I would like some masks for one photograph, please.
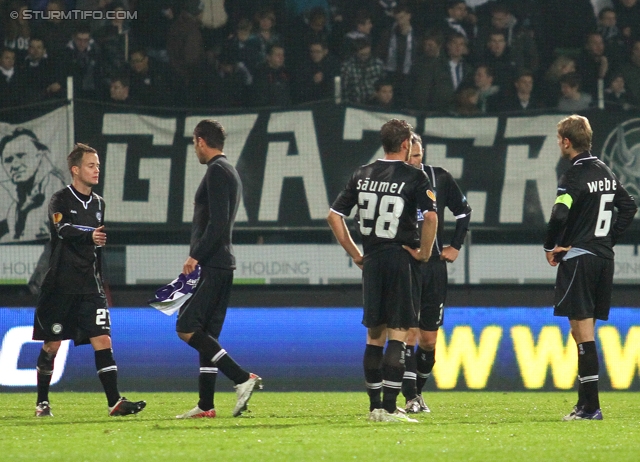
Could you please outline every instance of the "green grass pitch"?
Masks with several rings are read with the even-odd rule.
[[[561,416],[571,410],[576,393],[556,392],[503,393],[499,392],[433,392],[424,395],[433,413],[419,415],[420,424],[367,422],[368,401],[365,393],[278,393],[262,391],[254,394],[249,405],[252,412],[235,419],[231,416],[236,394],[216,393],[217,419],[176,420],[174,416],[193,407],[197,400],[197,393],[127,393],[131,399],[146,399],[148,406],[139,416],[108,418],[104,395],[97,393],[51,393],[53,418],[37,419],[33,416],[35,393],[0,393],[0,460],[7,461],[197,461],[281,461],[360,460],[527,461],[640,461],[640,392],[613,392],[600,394],[605,421],[561,422]]]

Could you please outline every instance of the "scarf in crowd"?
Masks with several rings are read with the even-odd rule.
[[[386,71],[394,72],[398,69],[397,42],[397,25],[394,25],[391,35],[389,44],[387,61],[386,64]],[[406,37],[406,49],[402,71],[404,75],[409,74],[412,64],[412,46],[413,42],[412,37],[413,30],[410,29]]]

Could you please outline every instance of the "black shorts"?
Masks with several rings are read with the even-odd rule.
[[[176,324],[176,331],[183,333],[192,333],[198,330],[202,330],[217,339],[220,334],[225,319],[233,281],[233,270],[206,267],[202,267],[200,279],[192,297],[180,308]]]
[[[399,328],[406,329],[418,326],[420,293],[419,274],[419,263],[405,250],[400,246],[391,245],[365,256],[363,270],[363,296],[364,312],[362,324],[368,328],[373,328],[385,324],[390,328]]]
[[[37,303],[34,319],[33,340],[57,341],[70,339],[74,340],[74,345],[81,345],[90,343],[89,339],[103,335],[110,335],[110,315],[105,294],[60,294],[42,290]]]
[[[444,304],[446,299],[448,278],[446,262],[438,258],[420,264],[421,274],[421,295],[420,312],[419,329],[426,331],[437,331],[443,323],[444,315]]]
[[[602,320],[607,320],[609,315],[614,271],[614,260],[604,258],[589,254],[585,254],[560,262],[557,274],[555,292],[554,315],[566,317],[577,320],[591,318]]]

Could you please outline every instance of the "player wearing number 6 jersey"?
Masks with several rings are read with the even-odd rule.
[[[332,205],[328,218],[329,224],[336,238],[358,266],[363,269],[363,323],[367,330],[367,343],[363,360],[366,385],[370,400],[370,419],[376,421],[415,421],[396,409],[396,400],[401,388],[405,366],[404,361],[405,344],[409,329],[418,326],[420,305],[419,262],[429,260],[437,228],[435,197],[425,173],[405,163],[411,150],[412,127],[404,121],[393,119],[382,126],[380,133],[385,158],[356,169],[345,188]],[[364,257],[353,241],[345,222],[354,206],[358,206],[359,222],[364,252]],[[424,221],[419,246],[416,250],[417,209],[423,211]]]
[[[98,375],[105,391],[111,417],[138,413],[146,406],[145,401],[131,402],[119,394],[117,383],[117,367],[113,356],[110,332],[110,317],[102,282],[101,259],[101,247],[106,244],[106,234],[104,230],[104,212],[105,206],[103,198],[92,192],[92,188],[98,184],[100,164],[96,150],[84,144],[77,144],[66,159],[72,176],[72,184],[52,195],[48,211],[52,250],[47,273],[44,280],[35,311],[33,340],[45,340],[37,361],[37,403],[35,416],[40,417],[52,416],[49,400],[49,389],[54,367],[54,360],[63,340],[73,339],[76,346],[91,343],[95,352],[95,363]]]
[[[563,420],[602,420],[598,391],[599,366],[594,334],[596,319],[608,320],[614,270],[614,254],[613,247],[619,237],[630,225],[637,210],[634,200],[606,165],[590,153],[592,132],[589,122],[584,116],[572,115],[558,122],[558,142],[562,156],[571,160],[572,165],[560,180],[556,199],[548,225],[547,236],[544,246],[547,260],[551,266],[558,266],[555,292],[554,315],[568,318],[578,350],[578,401],[571,413],[565,416]]]

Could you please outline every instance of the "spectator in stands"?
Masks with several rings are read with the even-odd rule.
[[[605,53],[611,56],[614,63],[617,64],[621,63],[624,57],[626,45],[625,38],[617,26],[617,18],[615,10],[609,7],[605,7],[598,13],[598,27],[597,31],[603,38],[605,46]]]
[[[386,78],[391,80],[395,89],[395,95],[396,101],[402,105],[406,103],[408,97],[407,86],[412,66],[415,62],[418,49],[419,40],[411,24],[411,9],[406,5],[401,5],[394,8],[394,15],[395,21],[393,25],[382,33],[377,49],[376,54],[384,63]]]
[[[285,51],[282,45],[272,45],[268,52],[266,61],[259,66],[256,71],[253,85],[255,106],[275,106],[279,107],[291,105],[290,75],[285,66]]]
[[[613,1],[617,15],[617,26],[621,31],[626,40],[631,40],[640,38],[640,1],[636,0],[615,0]]]
[[[69,42],[72,38],[77,26],[76,21],[67,19],[62,19],[60,14],[55,14],[55,12],[61,12],[65,11],[65,5],[63,0],[49,0],[46,8],[47,14],[47,19],[39,22],[34,28],[34,35],[42,37],[47,47],[48,54],[55,60],[66,54],[66,49]]]
[[[478,107],[479,97],[477,88],[465,87],[456,93],[455,98],[455,107],[454,114],[464,116],[471,115],[477,115],[482,113]]]
[[[418,60],[422,58],[431,59],[436,59],[440,57],[442,48],[444,41],[444,36],[441,30],[437,29],[431,29],[426,32],[422,39],[422,48],[418,51],[420,51],[419,55],[417,59]]]
[[[412,86],[413,104],[416,109],[443,112],[453,110],[455,105],[455,94],[458,89],[467,86],[472,86],[472,79],[474,75],[474,68],[465,61],[464,57],[468,51],[465,37],[457,33],[451,33],[447,39],[446,46],[446,55],[431,60],[421,61],[414,72]]]
[[[342,49],[341,58],[344,60],[352,56],[356,53],[356,48],[355,44],[356,40],[363,39],[371,41],[371,32],[373,27],[372,16],[369,10],[361,9],[356,12],[354,29],[349,32],[345,35],[344,41]]]
[[[168,106],[173,103],[173,90],[169,72],[166,66],[162,63],[149,57],[144,48],[135,48],[131,53],[129,61],[130,71],[129,75],[130,85],[130,92],[133,98],[142,105],[153,106]]]
[[[110,78],[109,95],[109,102],[122,105],[126,105],[137,104],[130,96],[130,81],[128,75],[120,75],[118,76],[114,76]]]
[[[564,55],[560,55],[552,63],[545,74],[544,80],[544,84],[541,89],[541,96],[545,107],[556,107],[558,100],[561,96],[560,87],[560,78],[564,75],[571,73],[576,72],[576,66],[574,58]]]
[[[259,43],[260,55],[261,53],[260,61],[266,60],[267,53],[270,46],[276,44],[283,45],[283,40],[280,34],[276,30],[276,14],[272,8],[262,8],[256,15],[257,31],[255,37]]]
[[[233,108],[248,105],[254,105],[253,101],[248,101],[251,87],[245,86],[245,73],[241,70],[235,57],[227,50],[223,50],[219,56],[215,56],[215,61],[208,63],[206,68],[200,73],[201,77],[195,82],[190,92],[192,100],[190,106],[195,107]]]
[[[489,35],[487,45],[486,63],[493,71],[494,79],[494,83],[499,86],[502,91],[505,95],[512,93],[512,87],[517,71],[516,64],[512,58],[510,50],[508,49],[505,35],[500,31],[492,31]]]
[[[468,13],[467,6],[464,0],[448,0],[447,5],[447,16],[444,21],[445,21],[444,27],[445,35],[448,35],[452,32],[462,35],[468,42],[474,38],[473,29],[472,25],[466,20]]]
[[[392,81],[387,79],[380,79],[375,84],[375,93],[368,103],[373,106],[375,106],[380,109],[389,110],[393,110],[397,108],[394,99],[394,86]]]
[[[564,75],[560,78],[561,92],[562,95],[558,102],[557,109],[560,111],[571,113],[585,110],[591,107],[593,100],[590,94],[581,92],[581,81],[580,76],[576,73],[572,73]]]
[[[201,17],[201,30],[203,37],[204,48],[212,50],[222,46],[230,31],[228,21],[229,17],[225,5],[225,0],[202,0],[202,7],[203,9]]]
[[[101,58],[104,72],[107,77],[117,76],[127,69],[127,59],[130,49],[134,48],[129,28],[129,23],[125,21],[122,13],[126,12],[123,5],[120,1],[113,1],[107,9],[111,14],[115,14],[114,18],[109,20],[106,24],[95,33],[95,39],[101,53]]]
[[[335,85],[334,80],[336,76],[340,75],[340,62],[330,52],[327,43],[322,41],[311,42],[309,49],[309,57],[300,68],[297,73],[297,96],[295,99],[299,102],[307,102],[333,98],[334,97]]]
[[[263,56],[261,48],[260,34],[256,35],[252,35],[252,23],[247,19],[242,17],[236,26],[235,34],[229,37],[225,45],[223,53],[233,60],[239,71],[245,74],[244,79],[247,86],[251,85],[253,81],[253,76],[259,64],[264,62],[266,54]]]
[[[632,101],[636,106],[640,106],[640,37],[633,42],[631,49],[630,60],[621,67],[621,72],[624,78],[627,90],[629,91]]]
[[[22,103],[23,97],[24,80],[19,69],[15,66],[16,58],[16,51],[4,47],[0,53],[0,108],[16,106]]]
[[[191,84],[191,78],[197,78],[195,71],[202,64],[204,57],[204,51],[203,38],[200,29],[200,17],[202,13],[201,4],[199,0],[186,0],[178,16],[170,26],[167,39],[167,49],[170,67],[183,82],[187,85]]]
[[[511,52],[511,56],[515,63],[518,69],[526,68],[535,72],[539,67],[539,55],[535,41],[534,32],[532,28],[520,25],[519,21],[512,13],[508,5],[501,3],[492,5],[491,12],[490,22],[479,29],[478,36],[476,42],[482,44],[489,42],[489,34],[494,31],[498,32],[502,32],[506,40],[507,47]],[[485,47],[478,47],[476,51],[476,60],[481,61],[485,60],[487,51]]]
[[[357,53],[343,62],[341,68],[341,76],[342,98],[346,103],[356,103],[363,104],[369,101],[375,92],[375,82],[384,77],[384,65],[382,61],[373,55],[370,41],[366,39],[359,39],[355,41]]]
[[[99,51],[95,42],[91,36],[89,25],[85,23],[79,23],[72,39],[68,44],[63,57],[62,67],[64,75],[73,76],[74,96],[81,98],[97,98],[101,96],[101,91],[104,85],[102,79],[103,72],[102,71]]]
[[[629,110],[632,106],[632,100],[628,92],[626,91],[625,86],[624,76],[619,72],[612,75],[608,88],[604,90],[605,109],[612,111],[624,111]]]
[[[542,108],[542,105],[534,95],[533,91],[534,85],[534,73],[528,70],[522,70],[519,74],[514,84],[515,89],[515,93],[511,96],[506,97],[503,101],[501,107],[501,111],[528,111]]]
[[[31,35],[31,28],[28,20],[24,18],[24,12],[28,7],[23,1],[15,0],[9,3],[6,13],[16,11],[18,12],[18,16],[14,19],[10,17],[5,26],[4,43],[4,47],[12,49],[16,52],[16,62],[22,62],[26,56],[29,44],[29,40]],[[2,18],[3,22],[6,19]]]
[[[289,47],[290,53],[290,61],[294,67],[303,62],[307,54],[309,45],[313,42],[322,41],[330,44],[331,38],[329,31],[329,17],[327,12],[324,8],[319,6],[311,9],[308,14],[308,18],[306,23],[301,24],[302,28],[301,34],[293,41]]]
[[[167,39],[170,26],[175,17],[174,12],[174,0],[154,0],[151,2],[137,2],[136,9],[138,17],[137,21],[132,21],[132,33],[137,39],[139,46],[146,48],[149,57],[165,64],[169,62],[167,47]]]
[[[481,64],[476,67],[474,78],[475,87],[478,91],[478,107],[481,113],[490,113],[498,111],[500,103],[500,87],[493,84],[494,79],[493,72],[490,67],[485,64]]]
[[[59,70],[49,58],[43,39],[36,36],[32,36],[29,43],[28,53],[23,63],[24,87],[25,102],[35,102],[43,100],[49,97],[67,97],[61,90],[64,88],[64,76],[59,74]]]
[[[611,67],[610,59],[605,54],[605,47],[603,37],[597,32],[592,32],[587,35],[584,51],[583,50],[576,63],[577,67],[577,71],[580,75],[582,84],[581,88],[595,99],[598,99],[598,81],[606,79]]]
[[[541,47],[541,57],[552,57],[560,52],[569,53],[573,50],[577,50],[583,47],[585,36],[596,29],[596,18],[591,0],[536,0],[536,6],[541,15],[540,29],[536,31]]]

